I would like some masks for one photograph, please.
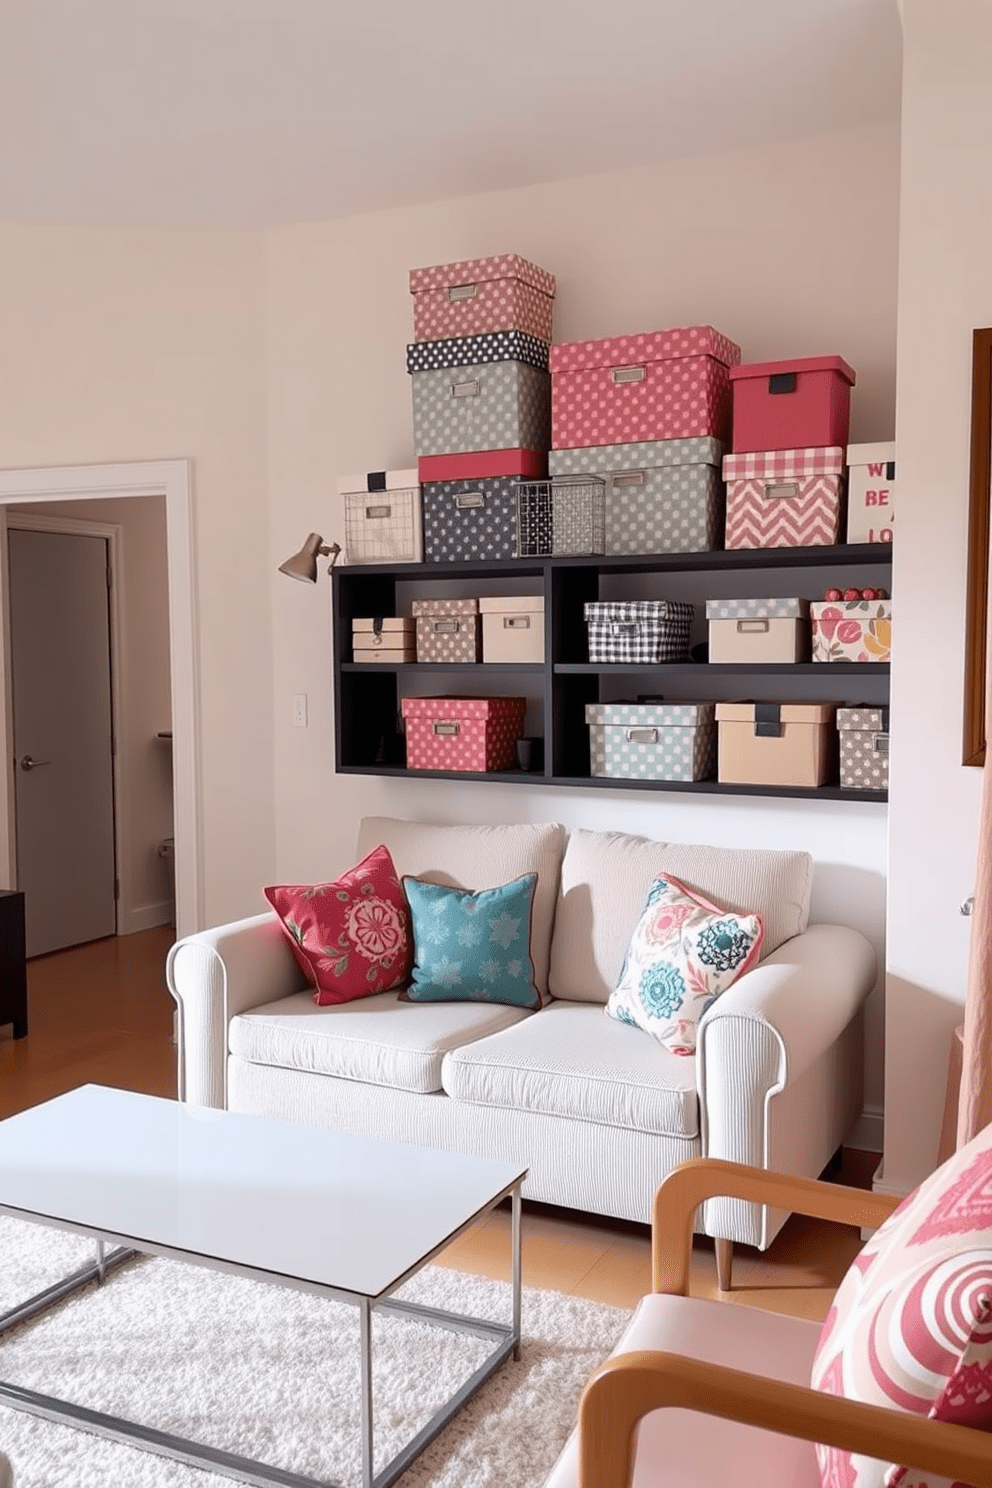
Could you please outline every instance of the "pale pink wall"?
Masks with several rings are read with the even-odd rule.
[[[340,473],[412,464],[410,392],[403,351],[413,332],[406,271],[415,266],[511,249],[529,257],[557,274],[556,339],[582,338],[707,320],[740,342],[748,359],[840,351],[858,371],[852,438],[890,439],[894,423],[899,140],[896,127],[882,127],[737,152],[274,232],[268,236],[271,567],[297,548],[309,529],[343,538],[335,481]],[[277,858],[280,878],[298,881],[329,875],[350,861],[359,817],[367,812],[450,820],[556,820],[572,825],[619,828],[673,840],[805,847],[818,859],[815,918],[859,925],[882,951],[886,852],[885,807],[601,792],[334,777],[329,586],[322,576],[318,590],[273,577]],[[871,1002],[868,1105],[881,1107],[882,1003]],[[310,694],[310,728],[292,727],[291,698],[296,691]]]
[[[261,235],[234,231],[0,226],[0,466],[17,467],[185,457],[193,459],[194,584],[199,623],[198,685],[202,722],[202,819],[206,922],[212,924],[254,910],[274,857],[268,504],[267,500],[263,246]]]
[[[120,529],[121,566],[117,577],[121,651],[118,658],[120,735],[117,741],[123,787],[123,800],[118,803],[124,860],[118,864],[122,934],[170,922],[171,894],[168,867],[158,852],[159,843],[173,834],[172,749],[156,735],[171,728],[169,612],[165,498],[155,497],[20,504],[9,509],[12,520],[22,511],[46,518],[117,525]]]
[[[935,1163],[952,1029],[961,1019],[967,972],[969,924],[957,908],[972,890],[981,771],[961,766],[964,608],[970,442],[971,346],[973,328],[992,325],[992,173],[992,115],[989,108],[989,79],[992,74],[992,9],[982,0],[905,0],[897,431],[899,444],[899,534],[894,577],[899,633],[892,674],[892,793],[890,816],[889,978],[887,996],[886,1134],[883,1185],[903,1193],[929,1171]]]

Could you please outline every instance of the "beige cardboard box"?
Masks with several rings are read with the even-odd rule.
[[[720,702],[715,709],[718,726],[718,780],[725,783],[811,787],[829,783],[836,778],[837,743],[835,723],[837,703],[790,703]]]
[[[709,639],[709,662],[714,663],[793,663],[806,660],[808,653],[808,601],[797,598],[708,600],[706,605]]]
[[[415,623],[412,619],[400,617],[356,618],[352,621],[353,659],[359,663],[370,663],[397,664],[416,661],[416,646]]]
[[[482,617],[483,662],[523,662],[542,663],[544,659],[544,599],[542,595],[480,597],[479,606]]]
[[[896,446],[894,442],[847,445],[847,461],[849,466],[847,536],[847,543],[892,543],[893,536],[896,496]]]

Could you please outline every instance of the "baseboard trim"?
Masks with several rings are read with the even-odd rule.
[[[851,1132],[845,1140],[844,1145],[857,1150],[880,1152],[884,1150],[884,1113],[882,1107],[871,1106],[865,1108]]]
[[[122,924],[119,934],[128,935],[152,928],[173,923],[174,906],[171,900],[135,907],[122,917]]]

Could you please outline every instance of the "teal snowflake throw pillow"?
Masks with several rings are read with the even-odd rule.
[[[537,875],[532,873],[492,890],[473,892],[427,883],[410,876],[402,879],[409,907],[414,949],[412,980],[403,997],[413,1002],[482,1001],[536,1009],[541,1005],[530,954],[531,915]]]
[[[694,1055],[698,1022],[712,1002],[759,959],[764,923],[759,915],[742,915],[716,907],[674,878],[660,875],[651,886],[643,913],[634,931],[616,989],[611,993],[605,1010],[609,1016],[647,1031],[672,1052],[679,1055]]]

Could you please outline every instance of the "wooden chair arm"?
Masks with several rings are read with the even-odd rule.
[[[712,1197],[730,1197],[766,1204],[826,1220],[860,1227],[877,1228],[899,1203],[895,1197],[713,1158],[698,1158],[685,1161],[662,1181],[655,1194],[652,1227],[653,1291],[688,1296],[692,1237],[696,1210],[701,1203]]]
[[[579,1402],[579,1488],[628,1488],[632,1468],[634,1431],[641,1418],[652,1410],[667,1407],[690,1409],[901,1464],[978,1488],[992,1488],[992,1437],[978,1430],[842,1398],[673,1353],[642,1351],[612,1357],[592,1376]]]

